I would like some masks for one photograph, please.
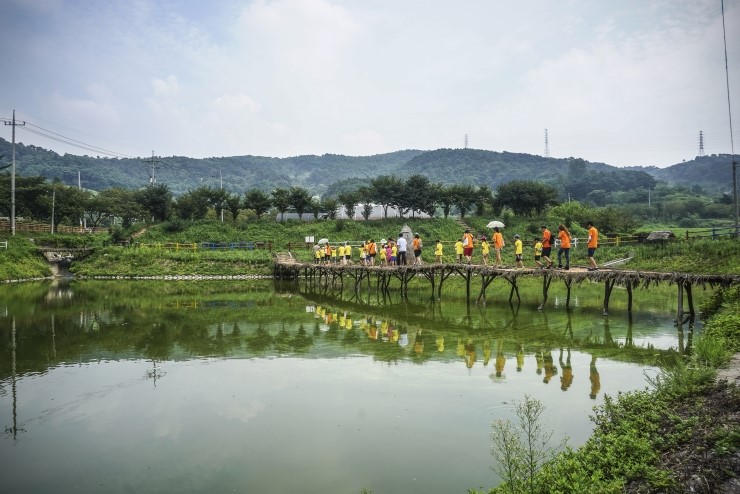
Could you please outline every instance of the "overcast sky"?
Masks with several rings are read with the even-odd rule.
[[[470,148],[544,155],[547,128],[550,156],[562,158],[572,156],[619,166],[642,165],[668,166],[699,154],[699,131],[703,131],[705,154],[731,152],[720,0],[531,0],[527,2],[496,0],[67,0],[0,0],[0,61],[0,118],[10,118],[14,108],[17,118],[72,139],[130,156],[182,156],[199,157],[249,155],[282,157],[309,154],[371,155],[405,149],[462,148],[467,134]],[[736,152],[740,144],[740,0],[725,0],[728,59]],[[18,127],[17,141],[72,154],[101,154],[73,148]],[[11,140],[11,126],[0,127],[0,137]]]

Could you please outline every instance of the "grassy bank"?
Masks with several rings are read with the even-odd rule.
[[[498,464],[493,467],[504,474],[506,482],[487,492],[492,493],[661,493],[665,492],[688,493],[736,492],[738,485],[736,477],[740,469],[740,389],[724,381],[715,382],[716,367],[725,365],[733,352],[740,351],[740,286],[729,290],[718,292],[704,309],[710,316],[703,333],[695,340],[693,354],[674,366],[667,368],[651,382],[652,389],[606,397],[604,405],[596,408],[593,418],[595,429],[590,439],[577,450],[567,449],[552,460],[534,469],[526,469],[526,462],[518,461],[516,455],[502,466]],[[494,426],[492,437],[500,437],[502,429]]]
[[[304,241],[310,235],[316,240],[327,238],[334,246],[349,240],[355,244],[370,238],[377,241],[397,236],[403,226],[407,225],[424,239],[424,258],[431,261],[434,242],[439,238],[445,245],[444,260],[451,263],[454,259],[453,243],[462,234],[463,228],[457,220],[440,218],[428,219],[395,219],[370,221],[329,220],[308,223],[296,221],[276,222],[270,220],[246,222],[237,224],[206,221],[191,223],[171,222],[125,232],[115,231],[113,235],[51,235],[35,236],[33,244],[27,236],[11,237],[7,251],[0,250],[0,280],[31,278],[50,275],[48,267],[36,250],[36,246],[96,247],[93,255],[74,262],[71,269],[73,273],[85,276],[137,275],[142,276],[171,275],[222,275],[269,274],[271,254],[268,250],[248,250],[168,249],[163,247],[164,243],[198,244],[205,242],[258,242],[271,245],[273,251],[291,251],[298,259],[312,261],[312,250]],[[625,269],[713,274],[740,273],[740,243],[732,240],[687,240],[682,238],[666,244],[652,244],[605,246],[596,251],[597,263],[602,263],[631,256],[633,261],[618,268]],[[525,241],[524,266],[533,266],[531,239],[535,235],[531,231],[541,220],[512,218],[504,232],[507,242],[503,255],[506,263],[513,265],[513,234],[521,231]],[[571,264],[587,266],[586,248],[582,243],[571,251]],[[473,217],[465,220],[478,236],[488,233],[485,219]],[[480,249],[475,249],[474,262],[481,263]],[[132,247],[121,247],[116,243],[127,239]],[[353,249],[354,260],[358,259],[359,249]]]
[[[1,239],[3,242],[7,240],[7,249],[0,248],[0,281],[5,280],[11,280],[41,278],[46,277],[51,275],[51,271],[47,262],[41,253],[37,250],[37,246],[25,236],[8,236]]]

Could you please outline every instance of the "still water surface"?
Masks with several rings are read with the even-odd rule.
[[[61,284],[39,283],[0,286],[0,466],[2,492],[255,492],[297,492],[452,493],[499,482],[490,469],[490,423],[497,418],[514,418],[513,405],[527,393],[546,405],[545,428],[570,437],[572,446],[583,443],[593,429],[588,414],[606,395],[645,387],[645,374],[655,374],[659,362],[670,359],[690,346],[691,332],[674,327],[670,289],[639,297],[631,320],[613,295],[610,317],[603,317],[599,308],[603,287],[578,287],[567,311],[556,291],[545,311],[536,311],[538,286],[523,287],[523,305],[509,306],[507,289],[492,290],[486,307],[467,306],[451,287],[443,300],[431,302],[423,289],[412,290],[407,301],[373,295],[303,293],[266,282],[127,282],[75,281]]]

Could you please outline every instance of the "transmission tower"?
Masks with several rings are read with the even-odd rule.
[[[467,149],[468,147],[468,134],[465,134],[464,137],[464,149]]]
[[[164,162],[160,160],[155,160],[154,151],[152,151],[152,158],[145,160],[140,160],[149,168],[150,172],[149,181],[150,185],[156,184],[156,177],[155,170],[159,168]]]
[[[548,129],[545,129],[544,138],[545,140],[544,157],[550,157],[549,142],[548,133]]]
[[[699,157],[703,157],[705,155],[704,148],[704,144],[703,131],[699,130]]]

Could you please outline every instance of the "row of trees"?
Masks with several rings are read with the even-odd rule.
[[[269,194],[256,188],[241,194],[219,188],[204,186],[191,190],[175,198],[166,184],[153,184],[137,190],[116,187],[103,190],[97,193],[65,185],[57,181],[49,183],[42,177],[16,177],[16,216],[41,221],[51,221],[54,209],[54,223],[77,224],[83,217],[91,227],[111,224],[114,218],[119,218],[125,227],[139,221],[165,221],[170,219],[193,220],[205,218],[209,211],[214,211],[217,217],[227,217],[235,221],[243,211],[248,210],[258,219],[274,210],[283,220],[285,212],[295,212],[302,220],[306,213],[318,217],[336,218],[339,208],[343,207],[348,217],[353,217],[358,210],[366,220],[375,205],[380,205],[386,218],[390,207],[394,207],[402,216],[423,213],[433,217],[439,210],[446,218],[453,210],[463,217],[471,211],[481,214],[490,210],[497,214],[505,207],[520,215],[539,214],[549,206],[557,203],[557,192],[550,186],[530,181],[515,181],[500,185],[494,193],[488,186],[448,185],[433,182],[421,175],[413,175],[404,180],[391,175],[383,175],[371,180],[370,185],[319,200],[303,187],[276,188]],[[10,216],[10,176],[0,173],[0,214]]]

